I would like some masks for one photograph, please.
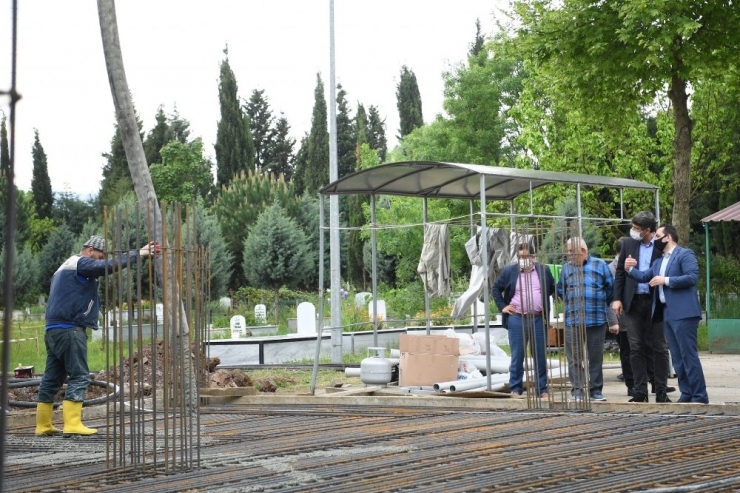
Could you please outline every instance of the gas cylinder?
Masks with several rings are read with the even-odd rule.
[[[384,357],[385,347],[369,347],[368,351],[373,353],[373,355],[361,361],[360,378],[363,383],[373,385],[386,385],[391,381],[392,375],[392,363]]]

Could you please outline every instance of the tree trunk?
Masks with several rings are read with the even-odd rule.
[[[676,157],[673,179],[674,191],[674,202],[672,214],[672,223],[676,228],[681,244],[688,244],[690,220],[691,170],[692,135],[693,123],[690,117],[687,103],[688,97],[686,88],[687,82],[679,76],[680,62],[673,71],[670,89],[668,95],[673,107],[675,136],[674,141],[674,146]]]
[[[165,254],[155,262],[156,275],[162,282],[163,276],[162,261],[168,262],[169,299],[164,300],[165,309],[172,311],[179,308],[180,335],[183,364],[188,365],[192,363],[189,335],[189,329],[185,310],[180,302],[175,308],[174,294],[180,291],[173,276],[175,271],[168,253],[166,238],[162,238],[162,216],[147,164],[143,147],[136,120],[123,62],[117,26],[117,21],[114,0],[97,0],[102,41],[110,86],[118,124],[126,156],[140,209],[147,218],[148,238],[163,245]],[[190,409],[197,409],[197,393],[190,390],[196,390],[195,375],[191,370],[190,375],[191,381],[183,384],[187,393],[185,400]],[[170,320],[176,319],[170,316]]]

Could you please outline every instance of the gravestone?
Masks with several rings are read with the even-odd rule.
[[[311,302],[301,302],[297,308],[297,333],[305,335],[316,335],[316,308]]]
[[[471,318],[471,322],[470,320],[471,325],[475,325],[475,320],[474,307],[477,311],[478,325],[485,324],[485,306],[483,302],[477,299],[475,305],[471,306],[470,310]]]
[[[364,308],[367,303],[367,301],[372,295],[372,293],[366,292],[360,292],[355,295],[355,306],[360,309]]]
[[[232,308],[232,302],[231,298],[227,297],[223,297],[219,299],[219,305],[229,310]]]
[[[38,298],[38,305],[41,306],[45,306],[46,304],[45,296],[44,295],[40,295]]]
[[[255,323],[259,325],[263,325],[266,324],[266,306],[263,304],[257,304],[254,309],[254,313]]]
[[[164,319],[164,310],[163,305],[162,303],[159,303],[155,304],[155,314],[157,321],[158,324],[162,324]]]
[[[378,321],[384,321],[386,318],[386,305],[384,300],[377,300],[377,309],[378,313],[377,317]],[[372,301],[368,303],[368,311],[370,319],[372,320],[374,315],[373,310],[373,303]]]
[[[236,315],[231,317],[230,322],[231,335],[232,339],[237,339],[245,337],[246,333],[246,321],[244,316],[240,315]]]

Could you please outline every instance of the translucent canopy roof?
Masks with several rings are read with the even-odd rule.
[[[480,199],[480,177],[484,176],[486,200],[510,200],[533,189],[552,183],[608,187],[626,189],[641,189],[653,191],[657,190],[657,186],[637,180],[571,173],[521,169],[481,165],[438,162],[417,162],[391,163],[356,172],[339,179],[323,187],[320,192],[327,195],[369,194],[410,196],[457,199]]]

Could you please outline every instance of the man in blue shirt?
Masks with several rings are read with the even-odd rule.
[[[566,243],[569,260],[563,267],[558,286],[558,295],[564,300],[565,318],[565,341],[569,378],[573,388],[573,397],[575,401],[583,400],[585,383],[582,374],[584,351],[579,329],[585,329],[585,355],[588,365],[588,389],[591,400],[606,401],[602,393],[603,385],[603,349],[608,320],[607,309],[612,297],[613,277],[607,265],[603,260],[590,256],[586,242],[581,237],[572,237]]]
[[[64,436],[97,434],[97,430],[84,426],[81,421],[81,411],[85,392],[90,380],[87,359],[87,345],[86,328],[98,329],[99,301],[98,278],[134,264],[139,256],[148,257],[155,255],[157,246],[152,242],[138,250],[133,250],[106,261],[106,240],[99,236],[92,236],[83,246],[81,252],[67,259],[53,275],[46,312],[45,344],[47,355],[45,370],[40,386],[37,400],[36,435],[52,435],[61,431],[52,425],[53,398],[68,377],[68,381],[63,404]]]

